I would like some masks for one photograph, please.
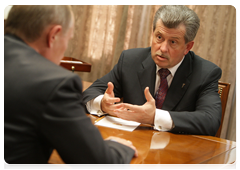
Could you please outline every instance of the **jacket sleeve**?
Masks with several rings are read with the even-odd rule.
[[[50,96],[46,107],[42,115],[41,119],[40,130],[43,135],[52,147],[56,149],[65,163],[85,163],[83,164],[98,163],[104,164],[107,163],[130,163],[131,160],[135,152],[130,148],[126,146],[116,142],[112,141],[104,141],[100,133],[97,128],[93,125],[90,119],[86,115],[84,110],[84,106],[82,100],[82,88],[81,81],[76,75],[71,77],[66,78],[61,82],[58,85],[52,92]]]
[[[198,95],[196,95],[196,102],[194,111],[169,111],[174,123],[175,127],[170,131],[177,133],[193,134],[202,135],[209,135],[214,136],[217,132],[221,122],[222,109],[221,104],[221,100],[218,93],[218,80],[220,79],[222,71],[218,66],[210,70],[202,81],[202,83],[198,90]],[[188,103],[192,103],[189,100]],[[194,94],[189,94],[192,95]]]
[[[104,94],[108,86],[107,85],[108,82],[112,82],[114,86],[114,91],[115,97],[117,97],[121,98],[122,96],[122,88],[121,81],[122,81],[121,77],[122,61],[123,63],[124,52],[123,52],[120,57],[120,58],[118,62],[110,72],[101,78],[96,80],[90,87],[83,92],[83,103],[85,104],[89,101],[98,96]]]

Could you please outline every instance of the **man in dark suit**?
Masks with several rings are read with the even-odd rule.
[[[147,48],[130,49],[122,52],[119,61],[109,73],[100,79],[96,80],[83,94],[87,109],[90,113],[98,115],[106,113],[128,120],[132,120],[142,123],[152,124],[156,130],[163,131],[168,131],[176,133],[210,135],[215,135],[219,127],[221,119],[221,102],[218,93],[218,81],[221,76],[221,68],[212,63],[199,57],[190,50],[193,46],[195,37],[200,25],[200,21],[196,13],[185,6],[161,6],[155,14],[153,25],[152,42],[151,47]],[[167,73],[165,77],[161,78],[163,72]],[[123,99],[123,103],[119,103],[121,98]]]
[[[5,26],[4,45],[4,158],[7,163],[22,164],[34,164],[47,163],[53,149],[56,149],[65,163],[82,163],[86,164],[91,163],[130,163],[134,153],[137,157],[137,151],[130,141],[115,137],[109,137],[105,142],[97,129],[86,115],[82,101],[82,85],[79,77],[58,65],[67,47],[68,41],[73,35],[74,25],[74,17],[70,6],[13,6],[10,12]]]

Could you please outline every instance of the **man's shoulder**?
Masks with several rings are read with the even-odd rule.
[[[71,79],[76,81],[81,81],[80,77],[76,74],[72,73],[71,71],[64,68],[44,58],[40,58],[43,60],[39,60],[41,64],[40,65],[36,65],[37,71],[36,69],[36,74],[38,74],[42,75],[42,78],[47,80],[50,81],[57,83],[64,82],[62,81],[67,81]],[[44,68],[42,68],[42,65],[44,65]]]
[[[5,56],[4,64],[6,65],[10,65],[14,66],[16,70],[18,70],[19,77],[23,77],[23,76],[27,75],[26,80],[26,81],[30,82],[36,80],[32,78],[34,77],[38,77],[38,79],[43,81],[44,82],[55,82],[53,81],[59,82],[63,81],[65,79],[70,79],[72,78],[77,79],[78,76],[70,71],[54,63],[47,59],[37,52],[30,47],[20,39],[17,37],[10,35],[6,35],[4,36],[5,42],[8,42],[8,44],[4,44],[5,48],[5,53],[4,58]],[[12,69],[8,67],[5,67],[5,72],[10,72],[8,71]]]
[[[216,64],[208,60],[203,58],[198,55],[196,55],[193,51],[189,51],[189,54],[192,60],[195,65],[204,65],[208,67],[218,67]]]
[[[138,62],[140,62],[144,61],[147,57],[151,57],[151,47],[146,47],[148,48],[136,48],[125,50],[123,51],[121,57],[122,55],[122,60],[124,57],[124,60],[136,62],[140,61]]]
[[[151,47],[146,47],[148,48],[135,48],[124,50],[123,53],[127,54],[138,55],[141,54],[139,55],[144,55],[149,54],[150,51],[151,53]]]

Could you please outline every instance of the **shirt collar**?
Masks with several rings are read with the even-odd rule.
[[[179,63],[174,66],[170,68],[167,69],[170,71],[170,72],[172,76],[174,76],[178,68],[181,64],[185,57],[185,55],[183,58]],[[157,67],[156,72],[157,73],[159,69],[161,69],[161,67],[159,67],[156,63],[156,69]]]

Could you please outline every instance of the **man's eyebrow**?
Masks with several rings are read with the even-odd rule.
[[[173,39],[181,39],[178,37],[170,37]]]
[[[181,39],[178,37],[171,37],[171,39]],[[162,34],[160,31],[157,31],[157,34],[163,35]]]

